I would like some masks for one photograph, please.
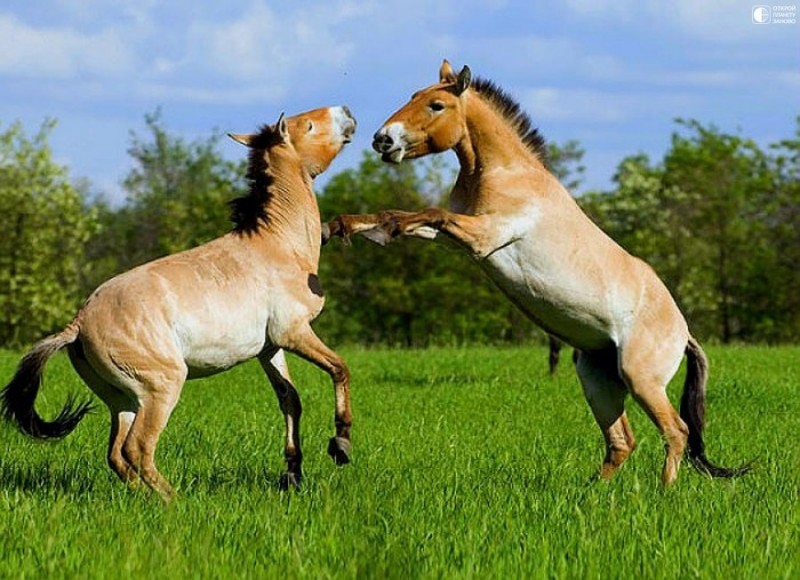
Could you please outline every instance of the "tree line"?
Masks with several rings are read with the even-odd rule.
[[[631,253],[648,261],[671,289],[697,337],[725,342],[797,343],[800,330],[800,116],[793,135],[764,147],[745,137],[693,120],[678,120],[668,149],[659,161],[638,153],[620,160],[609,191],[585,191],[576,198],[593,220]],[[68,168],[55,161],[47,141],[56,123],[48,119],[30,136],[19,122],[0,129],[0,294],[0,347],[18,348],[62,327],[95,287],[115,274],[152,259],[202,243],[230,230],[227,202],[245,191],[245,155],[237,162],[226,160],[219,151],[221,133],[192,142],[169,132],[159,111],[145,116],[145,134],[131,133],[129,150],[133,168],[121,180],[125,201],[115,206],[93,193],[90,182],[71,178]],[[465,254],[449,246],[408,238],[382,249],[356,237],[349,245],[334,241],[323,249],[320,274],[328,300],[315,326],[328,343],[423,346],[435,343],[503,343],[542,340],[542,332],[516,311]],[[438,157],[395,166],[384,163],[367,151],[357,167],[334,174],[318,192],[323,220],[341,213],[367,213],[389,208],[415,209],[444,204],[455,173]],[[581,190],[584,151],[577,141],[549,145],[550,168],[573,193]]]

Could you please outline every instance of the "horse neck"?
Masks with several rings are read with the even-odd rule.
[[[490,191],[482,187],[493,170],[502,169],[513,171],[521,169],[545,170],[543,163],[525,144],[512,124],[478,95],[471,95],[466,105],[466,134],[454,148],[461,168],[451,198],[451,207],[472,213],[488,210],[492,203]]]
[[[278,172],[274,173],[268,186],[268,193],[264,207],[266,218],[266,224],[259,228],[254,241],[268,241],[260,244],[268,250],[276,244],[286,247],[299,256],[303,256],[312,261],[315,268],[319,258],[321,237],[320,216],[316,197],[313,191],[313,179],[304,172],[300,175],[296,172]]]

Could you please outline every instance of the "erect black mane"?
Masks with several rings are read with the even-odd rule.
[[[527,113],[521,108],[520,104],[492,81],[478,77],[472,80],[471,88],[491,103],[498,112],[504,116],[515,129],[523,142],[539,159],[543,164],[548,165],[548,158],[546,142],[544,138],[535,126]]]
[[[245,195],[234,199],[229,202],[231,210],[230,218],[234,225],[234,231],[249,234],[257,231],[260,223],[266,223],[268,218],[265,208],[270,196],[269,187],[273,178],[267,174],[268,163],[264,151],[278,142],[279,136],[272,125],[263,125],[250,142],[246,177],[249,183],[249,192]]]

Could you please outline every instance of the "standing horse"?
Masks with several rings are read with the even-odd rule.
[[[141,265],[100,285],[65,329],[42,340],[23,358],[14,377],[1,393],[3,410],[26,434],[39,438],[61,438],[70,432],[89,409],[88,402],[76,407],[70,402],[52,422],[43,421],[33,408],[47,358],[66,346],[75,370],[111,411],[111,428],[107,459],[111,468],[122,480],[132,485],[142,481],[168,501],[175,493],[157,469],[154,460],[157,443],[187,379],[215,374],[256,356],[276,392],[286,425],[285,457],[288,467],[281,479],[281,487],[298,486],[302,476],[299,422],[301,413],[300,398],[290,379],[282,348],[299,355],[329,373],[334,385],[336,435],[330,441],[328,451],[338,465],[349,462],[351,414],[349,395],[349,371],[343,360],[317,337],[309,324],[323,308],[324,298],[317,275],[322,229],[316,198],[312,189],[313,178],[326,169],[354,133],[356,122],[346,107],[330,107],[285,118],[255,134],[230,134],[234,140],[249,147],[250,193],[231,202],[234,230],[204,245]]]
[[[666,287],[646,263],[628,254],[590,220],[544,164],[545,142],[518,104],[492,82],[472,78],[466,65],[457,76],[446,60],[439,71],[440,82],[420,90],[375,133],[373,146],[386,162],[395,163],[453,149],[461,167],[450,197],[449,211],[433,207],[419,212],[389,211],[370,216],[341,216],[329,224],[332,236],[360,233],[381,244],[403,234],[431,239],[441,233],[465,248],[513,303],[545,331],[577,349],[577,371],[587,400],[605,438],[606,453],[599,475],[607,480],[620,468],[636,445],[623,405],[628,394],[643,408],[662,433],[667,445],[661,480],[667,485],[675,481],[684,450],[697,469],[716,477],[734,477],[748,468],[729,469],[715,466],[706,458],[703,439],[707,358],[697,341],[690,335],[686,321]],[[679,413],[673,408],[664,391],[686,354],[688,369]]]

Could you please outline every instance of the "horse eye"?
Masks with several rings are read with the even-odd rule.
[[[312,122],[310,120],[308,123],[308,132],[310,132],[312,131],[314,127]]]
[[[435,101],[429,104],[429,106],[431,110],[435,112],[439,112],[445,109],[445,104],[439,101]]]

